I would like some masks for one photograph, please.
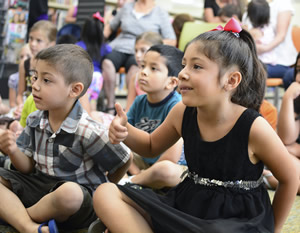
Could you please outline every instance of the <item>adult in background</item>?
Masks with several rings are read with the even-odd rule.
[[[268,77],[279,77],[283,78],[285,74],[288,70],[290,66],[294,64],[297,56],[297,52],[292,40],[292,27],[291,20],[294,12],[291,0],[281,1],[283,0],[268,0],[270,8],[270,20],[269,24],[272,26],[275,33],[275,37],[270,43],[266,44],[256,43],[257,50],[258,54],[266,53],[273,50],[276,57],[276,64],[266,64],[267,68]],[[253,27],[250,22],[249,18],[246,13],[243,17],[243,24],[247,26],[249,30]]]
[[[138,0],[135,2],[126,3],[116,15],[110,23],[105,25],[104,31],[104,35],[107,39],[113,31],[120,27],[121,31],[120,33],[110,44],[113,49],[111,53],[106,56],[102,63],[102,67],[104,82],[104,88],[107,98],[107,112],[114,113],[115,90],[116,78],[116,73],[120,67],[125,67],[126,73],[126,84],[129,85],[129,77],[131,77],[137,72],[138,68],[134,55],[134,49],[136,36],[142,34],[143,32],[150,31],[160,33],[163,38],[165,44],[176,46],[176,37],[167,12],[156,5],[154,0]]]

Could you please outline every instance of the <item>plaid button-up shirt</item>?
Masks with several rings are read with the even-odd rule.
[[[45,174],[81,184],[87,186],[94,191],[100,184],[108,181],[107,176],[107,172],[112,173],[129,160],[129,150],[123,143],[115,145],[109,142],[107,127],[91,119],[89,115],[85,112],[78,101],[77,101],[72,110],[60,127],[57,132],[53,132],[49,124],[47,111],[36,111],[29,115],[27,119],[27,125],[17,141],[18,148],[28,156],[33,158],[36,163],[35,168]]]

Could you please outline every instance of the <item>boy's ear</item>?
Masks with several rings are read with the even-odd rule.
[[[166,89],[173,89],[178,85],[179,79],[175,76],[170,76],[172,77],[168,77],[168,83],[166,87]]]
[[[56,41],[52,41],[51,43],[50,41],[50,47],[56,45]]]
[[[79,82],[75,82],[71,84],[70,97],[75,98],[77,98],[82,92],[84,88],[84,87],[83,83]]]
[[[230,91],[236,88],[240,83],[242,79],[242,76],[240,72],[238,71],[234,71],[230,73],[226,80],[223,89],[224,87],[225,91]]]

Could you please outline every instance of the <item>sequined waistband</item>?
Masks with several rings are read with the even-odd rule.
[[[263,182],[263,176],[262,176],[256,181],[246,181],[242,180],[232,181],[221,181],[219,180],[206,178],[200,177],[196,173],[187,171],[187,176],[192,179],[195,183],[196,184],[198,184],[206,186],[221,186],[227,188],[234,188],[247,190],[254,189],[260,186]]]

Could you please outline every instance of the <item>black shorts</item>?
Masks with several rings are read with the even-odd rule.
[[[8,170],[0,167],[0,176],[5,179],[9,181],[12,187],[12,192],[16,194],[26,208],[31,206],[38,202],[41,198],[50,193],[56,189],[61,185],[68,181],[59,179],[54,177],[48,176],[36,170],[36,171],[28,175],[20,173],[19,171]],[[87,228],[97,217],[95,213],[93,208],[92,197],[92,190],[82,185],[77,184],[81,187],[84,197],[82,205],[78,211],[67,220],[61,223],[56,222],[59,228],[71,230],[72,229],[78,229]]]
[[[106,55],[105,58],[111,60],[114,65],[115,68],[118,73],[118,71],[120,68],[121,67],[125,67],[126,73],[127,73],[129,69],[132,65],[136,65],[137,67],[136,59],[135,61],[135,56],[132,54],[127,54],[123,53],[113,50],[112,51],[112,52]]]

